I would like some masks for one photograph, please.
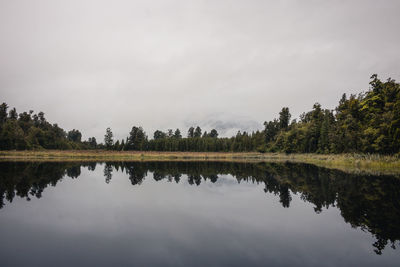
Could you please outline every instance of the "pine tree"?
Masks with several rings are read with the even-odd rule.
[[[112,150],[113,144],[113,134],[110,127],[109,126],[106,130],[106,133],[104,137],[104,143],[106,147],[106,149],[110,150],[111,148]]]
[[[194,132],[194,137],[198,138],[201,137],[202,131],[200,127],[198,126],[197,126]]]
[[[187,137],[189,138],[193,138],[194,136],[194,127],[190,127],[188,131],[188,136]]]
[[[177,139],[182,138],[182,136],[180,130],[177,128],[174,133],[174,138],[179,138]]]
[[[212,129],[210,132],[209,137],[216,138],[217,138],[219,134],[218,133],[216,129]]]
[[[6,103],[2,103],[0,106],[0,126],[4,123],[6,122],[8,113],[7,114],[8,105]]]
[[[284,129],[286,130],[288,128],[290,119],[291,117],[291,113],[290,115],[289,108],[284,106],[279,114],[279,127],[280,129]]]

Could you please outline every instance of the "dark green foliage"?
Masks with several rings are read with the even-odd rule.
[[[67,133],[56,124],[52,125],[46,121],[43,111],[36,114],[31,111],[18,114],[14,108],[7,114],[8,107],[7,103],[0,104],[0,149],[38,149],[42,148],[51,149],[100,149],[104,148],[118,150],[184,151],[215,152],[246,152],[250,151],[267,152],[281,151],[288,153],[349,153],[353,152],[391,154],[398,154],[400,147],[400,85],[390,78],[385,82],[380,81],[376,75],[372,75],[369,90],[358,95],[342,96],[335,110],[323,109],[319,103],[314,104],[312,110],[301,115],[298,122],[294,120],[290,123],[291,115],[288,107],[284,107],[279,113],[279,118],[264,123],[265,129],[261,132],[248,133],[239,131],[236,136],[219,138],[217,130],[204,131],[203,135],[200,126],[188,128],[187,138],[183,138],[179,129],[173,130],[169,128],[166,132],[155,130],[152,140],[148,140],[143,128],[134,126],[125,141],[117,142],[114,146],[111,130],[107,131],[104,145],[97,143],[94,137],[85,142],[81,142],[82,133],[74,129]]]
[[[127,141],[125,145],[126,150],[146,150],[147,146],[147,137],[142,127],[138,127],[134,126],[129,134],[128,140]]]
[[[120,151],[121,150],[121,146],[119,140],[117,140],[114,145],[113,148],[115,150]]]
[[[90,137],[87,142],[89,147],[92,149],[98,148],[97,147],[97,142],[95,137]]]
[[[84,149],[89,148],[85,142],[81,142],[81,133],[77,130],[71,130],[68,134],[56,124],[53,125],[46,121],[43,111],[35,115],[33,111],[25,112],[18,114],[15,108],[11,109],[9,113],[7,113],[8,105],[4,103],[0,105],[0,149],[5,150],[10,150],[43,149]]]
[[[289,123],[291,116],[290,112],[288,107],[284,107],[279,114],[279,128],[282,129],[287,129],[289,125]]]
[[[113,148],[114,141],[113,140],[113,134],[111,130],[112,129],[108,127],[106,130],[106,133],[104,137],[104,144],[107,150],[108,148],[109,150]]]
[[[399,153],[400,145],[400,85],[390,78],[385,83],[379,80],[377,75],[372,75],[370,83],[371,87],[367,92],[357,95],[351,95],[348,99],[345,93],[341,98],[335,111],[322,109],[320,104],[315,103],[311,112],[301,114],[299,123],[295,122],[286,128],[286,110],[282,109],[279,121],[275,120],[265,123],[265,138],[268,151],[278,151],[306,153],[347,153],[352,152],[394,154]]]
[[[200,127],[198,126],[197,126],[194,132],[194,137],[197,138],[201,137],[202,131]]]
[[[68,141],[69,140],[73,142],[81,142],[81,139],[82,135],[80,131],[78,130],[72,129],[74,130],[69,131],[67,134]]]
[[[275,120],[267,122],[264,122],[265,130],[265,142],[268,143],[274,140],[274,139],[279,131],[279,124],[278,120],[275,119]]]
[[[15,108],[14,107],[11,111],[10,109],[9,115],[9,119],[15,120],[19,117],[18,116],[17,112]]]
[[[172,129],[168,129],[167,133],[167,137],[169,138],[173,137],[173,130]]]
[[[194,127],[190,127],[188,131],[188,133],[187,137],[189,138],[193,138],[194,136]]]
[[[8,105],[6,103],[2,103],[0,106],[0,125],[4,124],[6,122],[7,118],[7,113]]]
[[[174,133],[174,138],[182,138],[182,137],[181,133],[179,129],[176,129]]]
[[[164,133],[165,138],[156,138],[148,141],[147,149],[151,151],[171,151],[208,152],[206,151],[215,152],[228,152],[233,151],[238,152],[255,151],[260,148],[263,150],[265,149],[264,134],[258,131],[249,135],[250,134],[245,133],[229,138],[218,138],[218,133],[214,128],[209,133],[205,132],[201,137],[197,134],[194,138],[195,129],[191,127],[188,132],[191,137],[190,133],[193,129],[193,137],[183,138],[176,138],[175,135],[170,138]],[[199,130],[198,132],[202,132],[199,126]]]
[[[217,138],[219,134],[218,133],[216,129],[212,129],[210,132],[209,137],[216,138]]]
[[[163,132],[159,130],[156,130],[154,133],[153,137],[155,140],[158,139],[166,138],[166,134]]]

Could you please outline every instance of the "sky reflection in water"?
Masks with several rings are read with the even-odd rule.
[[[400,236],[400,206],[400,179],[388,176],[373,176],[346,174],[342,172],[320,168],[311,165],[264,163],[256,164],[209,162],[86,163],[2,163],[0,178],[1,207],[0,211],[1,239],[0,253],[2,266],[109,266],[113,265],[160,266],[332,266],[395,266],[400,260],[398,249],[391,249],[394,245],[398,247]]]

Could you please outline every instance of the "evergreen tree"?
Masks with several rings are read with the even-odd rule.
[[[120,144],[119,140],[117,140],[114,145],[114,150],[118,150],[117,151],[121,150]]]
[[[198,126],[197,126],[194,132],[194,135],[192,135],[196,138],[197,138],[201,137],[202,131],[200,127]]]
[[[169,138],[173,137],[173,130],[172,129],[168,129],[167,132],[167,137]]]
[[[97,142],[95,137],[89,137],[88,139],[88,143],[90,148],[95,149],[97,146]]]
[[[286,130],[288,128],[290,119],[291,117],[291,113],[290,115],[289,109],[288,107],[284,107],[279,114],[279,128],[282,129]]]
[[[177,128],[174,133],[174,138],[182,138],[182,136],[180,130]]]
[[[2,103],[0,106],[0,126],[6,122],[8,113],[7,114],[8,105],[6,103]]]
[[[8,105],[4,103],[0,105],[0,149],[91,149],[102,148],[124,150],[190,151],[257,151],[261,152],[274,151],[281,151],[289,153],[346,153],[351,152],[393,154],[399,154],[400,146],[400,85],[390,78],[382,82],[377,75],[372,75],[369,90],[359,95],[343,95],[334,111],[323,109],[320,104],[315,103],[311,111],[302,113],[298,121],[293,119],[289,126],[291,116],[288,107],[283,107],[279,113],[279,118],[264,123],[265,130],[249,133],[239,131],[237,135],[229,138],[218,138],[218,133],[215,129],[204,133],[201,139],[202,131],[200,127],[190,127],[188,131],[188,138],[182,138],[180,129],[173,131],[169,129],[167,133],[158,130],[154,132],[154,139],[148,141],[144,130],[140,127],[133,127],[125,141],[117,142],[113,147],[113,136],[110,128],[106,129],[105,145],[98,145],[94,137],[89,138],[87,142],[81,142],[82,135],[79,130],[73,129],[67,133],[57,125],[47,122],[43,112],[35,113],[31,111],[18,114],[14,107],[8,114]]]
[[[210,131],[209,137],[216,138],[217,138],[219,134],[218,134],[217,130],[213,129]]]
[[[13,110],[10,110],[9,114],[9,118],[13,120],[15,120],[19,117],[18,116],[17,112],[15,108],[11,109]]]
[[[81,139],[82,135],[80,131],[78,130],[72,129],[74,130],[69,131],[67,135],[68,140],[72,141],[73,142],[81,142]]]
[[[128,140],[126,144],[127,149],[132,150],[145,150],[146,148],[147,137],[142,127],[139,127],[133,126],[132,129],[129,134]]]
[[[121,141],[120,150],[123,151],[125,150],[125,141],[123,140]]]
[[[153,135],[153,137],[155,140],[158,139],[166,138],[166,134],[163,132],[159,130],[156,130]]]
[[[113,134],[110,127],[109,126],[106,130],[106,133],[104,137],[104,142],[106,149],[110,150],[111,149],[112,149],[114,141],[113,140]]]
[[[279,131],[279,123],[276,119],[272,120],[274,121],[264,122],[265,130],[264,129],[265,135],[265,142],[268,143],[272,142],[275,138]]]
[[[190,127],[188,131],[188,138],[193,138],[194,136],[194,127]]]

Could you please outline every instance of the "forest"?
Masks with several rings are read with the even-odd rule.
[[[43,112],[35,113],[33,111],[18,113],[15,108],[9,110],[9,106],[5,103],[0,105],[0,150],[28,150],[51,149],[70,150],[92,149],[151,151],[229,152],[247,152],[254,151],[263,152],[308,153],[354,153],[399,154],[400,144],[400,84],[390,78],[382,82],[375,73],[371,76],[368,90],[357,95],[342,95],[336,108],[332,110],[322,108],[318,102],[314,104],[312,110],[301,114],[299,118],[291,120],[291,115],[288,107],[283,107],[276,119],[264,122],[264,130],[252,132],[238,131],[236,135],[231,137],[219,137],[217,129],[211,129],[208,133],[198,126],[189,128],[186,133],[182,133],[180,129],[163,131],[157,129],[150,138],[141,126],[133,126],[125,140],[114,140],[112,129],[107,127],[103,142],[98,142],[95,137],[91,137],[86,140],[82,140],[82,133],[78,130],[74,129],[67,132],[56,123],[52,124],[46,120]]]

